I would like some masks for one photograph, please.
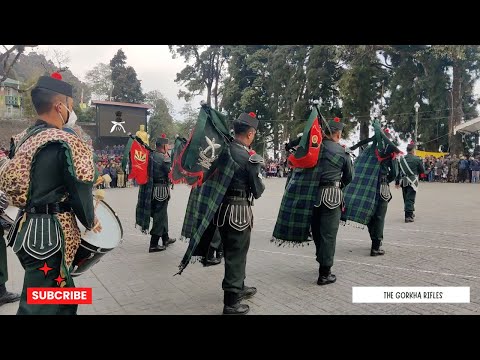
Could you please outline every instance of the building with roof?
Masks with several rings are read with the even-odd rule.
[[[19,92],[21,83],[19,81],[7,78],[2,82],[0,84],[0,118],[21,118],[23,114],[23,107],[22,109],[23,102],[22,93]]]
[[[152,108],[152,105],[108,101],[92,100],[90,104],[96,108],[95,131],[96,139],[94,142],[94,148],[102,148],[106,146],[121,145],[125,145],[128,141],[128,133],[134,134],[140,129],[140,125],[144,125],[147,130],[147,122],[148,110]]]

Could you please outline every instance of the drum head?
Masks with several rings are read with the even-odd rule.
[[[112,249],[119,245],[123,237],[123,231],[120,220],[112,209],[103,201],[101,201],[96,208],[95,213],[101,224],[103,230],[99,233],[95,233],[89,230],[85,235],[85,227],[77,220],[78,225],[82,235],[82,239],[94,246],[105,249]]]

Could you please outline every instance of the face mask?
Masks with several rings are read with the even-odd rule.
[[[67,116],[67,122],[63,125],[69,127],[71,127],[70,128],[74,126],[77,120],[77,117],[73,109],[71,112],[65,105],[64,105],[67,110],[69,114],[68,118]],[[62,119],[63,121],[63,118]]]

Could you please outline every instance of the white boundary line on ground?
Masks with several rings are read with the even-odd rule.
[[[389,230],[400,231],[405,231],[427,233],[443,235],[450,236],[460,236],[464,237],[467,236],[480,237],[480,234],[461,233],[445,232],[439,232],[426,230],[414,229],[410,229],[395,227],[385,226],[385,229]],[[276,219],[255,217],[254,220],[265,220],[269,221],[276,222]],[[342,226],[339,227],[342,228]],[[347,227],[349,226],[344,226]],[[273,233],[273,228],[272,231]]]
[[[360,262],[347,260],[335,259],[335,262],[342,262],[360,265],[385,268],[395,270],[400,270],[421,273],[426,273],[447,276],[452,276],[456,277],[476,279],[480,279],[480,277],[471,275],[467,275],[448,273],[439,272],[428,270],[424,270],[407,268],[387,266],[388,265],[375,264]],[[280,252],[251,248],[251,250],[256,251],[273,254],[278,254],[282,255],[299,257],[306,258],[310,258],[315,259],[315,256],[302,255]]]

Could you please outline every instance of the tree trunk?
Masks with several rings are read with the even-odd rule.
[[[456,61],[453,65],[453,74],[451,100],[452,105],[451,108],[451,115],[449,121],[449,153],[458,155],[463,154],[464,150],[461,134],[454,135],[454,127],[459,124],[460,124],[462,116],[462,79],[461,73],[462,73],[461,65]]]
[[[278,147],[279,136],[278,131],[278,121],[274,121],[274,159],[277,159]]]
[[[211,85],[207,87],[207,102],[208,106],[212,107],[211,106],[211,97],[212,89]]]
[[[360,140],[363,140],[368,138],[369,137],[370,117],[370,112],[371,111],[367,110],[362,112],[359,115],[360,119],[359,124],[360,122]]]
[[[218,85],[219,79],[217,76],[215,79],[215,85],[213,91],[214,102],[215,106],[214,108],[218,110]]]

